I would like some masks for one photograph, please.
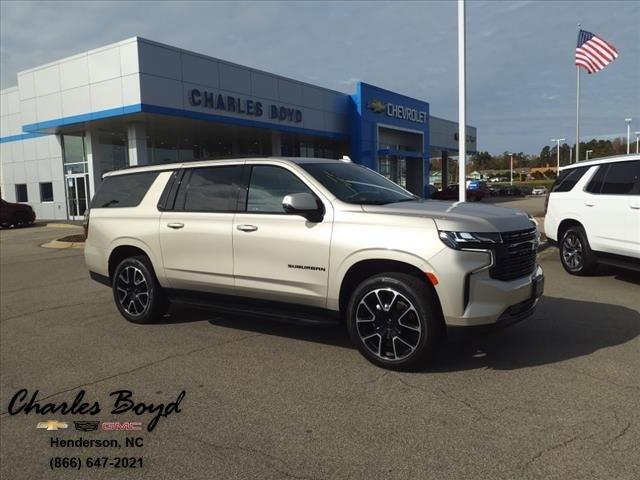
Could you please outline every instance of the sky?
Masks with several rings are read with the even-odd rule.
[[[3,0],[0,4],[0,68],[2,89],[14,85],[19,71],[136,35],[347,93],[352,93],[359,80],[429,102],[432,115],[457,120],[457,5],[455,1],[335,2],[185,2],[118,2],[18,2]],[[491,1],[467,0],[467,123],[477,127],[478,149],[498,153],[511,151],[535,154],[553,138],[563,137],[575,143],[576,75],[574,56],[578,24],[613,44],[619,50],[620,58],[599,73],[581,76],[581,141],[627,135],[624,118],[633,117],[632,130],[640,130],[640,1]]]

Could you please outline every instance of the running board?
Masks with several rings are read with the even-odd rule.
[[[267,319],[290,323],[312,325],[336,325],[340,323],[339,312],[320,308],[242,297],[173,290],[168,290],[170,302],[216,312],[241,316]]]

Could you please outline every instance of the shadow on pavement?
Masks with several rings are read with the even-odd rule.
[[[192,322],[207,321],[212,325],[252,332],[291,338],[306,341],[319,343],[346,348],[352,347],[346,328],[341,324],[336,323],[316,324],[304,324],[286,321],[287,320],[276,321],[269,319],[262,319],[254,317],[247,317],[218,313],[213,311],[193,308],[186,306],[177,306],[171,308],[170,314],[155,324],[172,324]]]
[[[442,346],[422,372],[444,372],[483,368],[508,370],[555,363],[590,354],[598,350],[627,343],[640,335],[640,313],[632,309],[615,305],[549,297],[543,297],[534,315],[520,323],[510,327],[485,333],[469,332],[464,331],[451,334],[448,342]],[[173,313],[162,322],[166,324],[203,321],[207,321],[212,325],[324,344],[345,348],[352,348],[346,328],[340,324],[309,325],[226,315],[184,307],[176,307]]]
[[[556,363],[590,354],[598,350],[626,343],[640,335],[640,313],[632,309],[615,305],[582,301],[551,297],[543,297],[534,315],[521,323],[508,328],[485,334],[467,334],[463,332],[449,339],[448,344],[438,352],[424,371],[429,372],[443,372],[482,368],[508,370]]]
[[[596,271],[590,276],[601,277],[610,276],[618,280],[633,284],[640,285],[640,273],[633,271],[607,265],[601,265],[603,264],[597,266]]]

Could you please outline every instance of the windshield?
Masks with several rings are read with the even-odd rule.
[[[384,177],[363,166],[350,163],[313,163],[300,165],[341,201],[357,204],[370,204],[379,205],[404,201],[416,200],[418,198]]]

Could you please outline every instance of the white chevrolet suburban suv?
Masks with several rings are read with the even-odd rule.
[[[355,344],[366,358],[383,367],[402,368],[417,365],[433,350],[447,326],[473,326],[516,322],[532,314],[543,289],[543,272],[536,262],[538,235],[532,219],[523,212],[486,205],[422,200],[366,167],[338,160],[262,158],[204,161],[134,168],[108,173],[92,201],[88,222],[85,259],[92,278],[112,287],[115,304],[126,320],[147,324],[165,313],[171,300],[183,300],[211,306],[221,312],[309,321],[344,320]]]
[[[561,262],[566,271],[575,275],[587,275],[593,272],[598,263],[602,263],[640,271],[640,155],[620,156],[581,162],[562,168],[547,199],[544,227],[546,237],[559,246]]]

